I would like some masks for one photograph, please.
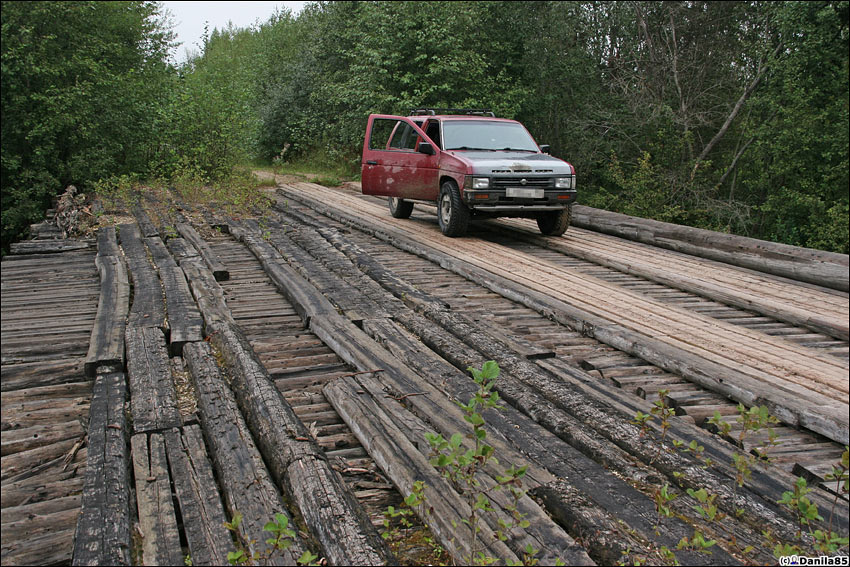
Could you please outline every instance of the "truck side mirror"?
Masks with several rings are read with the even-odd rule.
[[[545,154],[549,154],[550,152],[550,145],[546,144],[542,144],[538,147],[540,147],[541,152]]]
[[[427,142],[419,142],[417,149],[417,152],[422,153],[428,155],[434,155],[435,153],[434,149],[431,143]]]

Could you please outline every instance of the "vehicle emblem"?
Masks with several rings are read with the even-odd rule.
[[[527,179],[524,178],[520,180],[520,184],[524,186],[528,184]]]

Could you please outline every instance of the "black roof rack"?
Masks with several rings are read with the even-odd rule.
[[[475,115],[495,117],[495,114],[489,109],[454,108],[420,108],[410,110],[410,115],[447,115],[451,114],[464,115]]]

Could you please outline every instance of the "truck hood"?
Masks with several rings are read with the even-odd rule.
[[[573,168],[566,162],[546,154],[537,153],[502,151],[448,151],[452,156],[467,164],[472,170],[472,174],[489,176],[534,173],[556,175],[562,174],[566,175],[574,173]]]

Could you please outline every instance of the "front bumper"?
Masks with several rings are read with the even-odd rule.
[[[526,211],[531,212],[563,209],[572,204],[576,201],[577,191],[573,190],[549,189],[545,190],[542,198],[507,197],[505,189],[489,189],[481,190],[465,189],[464,196],[466,203],[471,209],[483,212],[509,212],[514,211],[521,212]]]

